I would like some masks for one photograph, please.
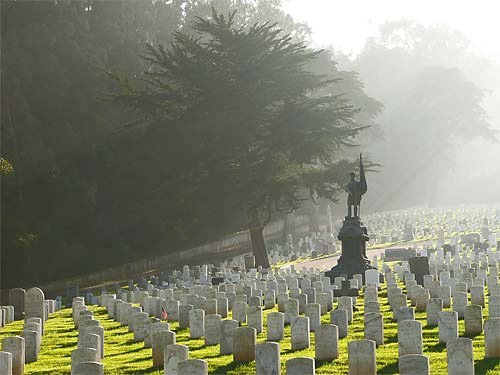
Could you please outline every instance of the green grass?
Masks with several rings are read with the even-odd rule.
[[[104,362],[106,374],[162,374],[159,368],[152,368],[151,349],[145,349],[142,343],[133,343],[133,334],[128,332],[128,328],[121,326],[108,317],[104,308],[92,307],[96,319],[100,320],[105,330],[105,355]],[[70,354],[76,347],[78,333],[72,322],[70,309],[64,309],[54,314],[48,319],[39,359],[36,363],[27,364],[25,374],[70,374]],[[203,339],[189,339],[189,329],[180,330],[177,323],[172,323],[170,328],[176,332],[177,343],[190,346],[190,358],[206,359],[209,364],[209,373],[214,374],[253,374],[255,370],[255,362],[239,364],[232,362],[232,355],[219,355],[219,345],[205,347]],[[397,322],[392,321],[392,315],[387,304],[386,291],[379,292],[379,300],[384,318],[384,334],[385,344],[377,348],[377,365],[379,374],[394,374],[398,372]],[[353,322],[349,327],[349,337],[339,340],[339,358],[333,361],[316,363],[316,374],[347,374],[347,343],[351,340],[364,338],[363,327],[363,298],[359,297],[357,305],[359,311],[355,312]],[[446,351],[445,345],[438,344],[438,327],[427,327],[425,313],[416,313],[416,319],[422,322],[423,332],[424,355],[430,356],[431,374],[447,374]],[[500,365],[497,359],[484,360],[484,334],[472,337],[474,347],[475,369],[476,374],[500,374]],[[282,373],[285,374],[285,360],[298,356],[314,357],[314,334],[311,332],[311,348],[292,352],[290,342],[290,326],[285,327],[285,339],[280,342],[281,350]],[[19,334],[23,323],[18,321],[10,324],[0,330],[0,339],[6,336]],[[264,332],[258,335],[258,343],[266,340],[266,314],[274,310],[264,310]],[[464,337],[464,323],[461,319],[459,325],[459,335]],[[328,313],[322,317],[322,323],[330,323]],[[488,312],[486,308],[483,312],[486,318]]]

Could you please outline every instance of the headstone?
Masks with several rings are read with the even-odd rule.
[[[4,351],[0,351],[0,374],[8,375],[12,375],[12,354],[9,352]]]
[[[364,319],[364,336],[365,340],[370,340],[375,341],[377,346],[385,344],[384,343],[383,315],[380,313],[366,313]]]
[[[374,341],[368,340],[354,340],[349,342],[348,343],[348,368],[349,374],[356,375],[354,374],[372,375],[376,375],[377,368],[376,365],[376,345]]]
[[[203,337],[204,333],[205,310],[199,309],[195,309],[190,311],[189,312],[189,322],[190,338],[199,338]]]
[[[484,325],[484,332],[485,354],[485,358],[500,358],[500,317],[496,318],[492,318],[485,320]]]
[[[192,309],[193,311],[193,305],[187,304],[189,305],[180,305],[179,308],[179,328],[181,329],[188,328],[189,326],[189,314]]]
[[[420,321],[406,320],[398,323],[398,353],[399,357],[409,354],[422,354],[422,326]]]
[[[263,330],[262,307],[250,306],[249,305],[247,312],[247,326],[250,327],[255,328],[257,332],[257,334],[261,333]]]
[[[9,304],[13,306],[14,306],[15,320],[20,320],[24,319],[25,303],[25,290],[21,288],[15,288],[10,290],[9,291]]]
[[[42,290],[36,287],[28,290],[25,295],[25,319],[28,319],[34,317],[40,318],[42,322],[42,334],[44,331],[45,313],[44,294]]]
[[[215,345],[219,344],[220,340],[220,334],[221,316],[216,314],[215,314],[205,316],[205,329],[204,333],[205,339],[205,345]]]
[[[427,319],[427,325],[430,326],[437,326],[438,324],[438,315],[443,309],[443,303],[441,299],[437,298],[430,298],[428,302],[427,303],[426,311]]]
[[[2,339],[2,351],[11,353],[12,357],[12,375],[21,375],[24,373],[25,357],[25,345],[24,338],[17,336],[13,336],[11,337],[6,337]]]
[[[281,373],[280,358],[280,344],[273,342],[265,342],[255,345],[256,375],[278,375]]]
[[[390,249],[386,249],[384,253],[384,258],[385,262],[396,261],[400,261],[404,260],[407,261],[411,258],[416,257],[416,250],[412,248],[392,248]]]
[[[217,300],[214,298],[206,298],[205,303],[205,309],[204,307],[205,313],[206,315],[217,314]]]
[[[338,327],[332,324],[321,324],[315,331],[315,356],[316,360],[325,360],[330,361],[334,359],[338,358],[339,354],[338,343]]]
[[[406,294],[397,294],[391,297],[391,307],[393,311],[393,319],[397,321],[399,321],[399,319],[398,315],[400,311],[400,308],[408,306],[407,305],[407,298]],[[365,306],[365,315],[368,311],[366,307]]]
[[[305,316],[309,318],[310,331],[314,332],[321,323],[321,306],[317,303],[310,303],[305,306]]]
[[[446,343],[450,340],[458,337],[458,316],[457,312],[453,311],[443,311],[438,314],[438,334],[440,343]]]
[[[310,344],[310,337],[309,333],[310,329],[309,317],[302,317],[298,316],[292,319],[291,324],[291,350],[300,350],[304,349],[309,348]]]
[[[168,345],[176,344],[176,336],[175,332],[163,330],[159,331],[153,332],[152,337],[152,352],[153,366],[164,366],[165,351]]]
[[[490,295],[488,303],[489,313],[489,318],[496,318],[500,317],[500,296],[498,296]]]
[[[339,338],[342,338],[347,337],[348,333],[348,314],[347,310],[343,309],[335,309],[337,310],[332,310],[330,313],[330,319],[332,324],[337,326],[338,328],[338,332]]]
[[[379,271],[376,269],[370,269],[365,271],[365,285],[374,284],[378,287],[379,283]]]
[[[239,325],[238,321],[234,320],[222,320],[220,326],[220,354],[224,355],[233,353],[233,339],[234,331]]]
[[[468,303],[468,296],[467,292],[457,291],[454,293],[453,300],[453,311],[456,311],[459,319],[464,317],[465,306],[466,307]]]
[[[405,320],[415,320],[415,310],[413,307],[407,306],[402,306],[404,307],[399,307],[397,315],[397,323],[401,322]]]
[[[104,373],[104,366],[102,363],[89,361],[87,362],[81,362],[76,365],[74,369],[74,373],[71,375],[103,375]]]
[[[148,319],[148,314],[144,312],[142,312],[134,315],[133,320],[134,342],[139,342],[144,341],[146,334],[146,322]]]
[[[228,317],[229,303],[228,298],[224,297],[218,297],[217,300],[217,313],[219,316],[220,314],[223,319]]]
[[[286,361],[286,375],[315,375],[315,363],[313,358],[305,357],[296,357]]]
[[[189,349],[187,346],[178,344],[172,344],[167,346],[164,352],[164,375],[178,375],[178,366],[179,362],[189,359]]]
[[[233,330],[233,362],[249,362],[255,360],[256,331],[254,328],[246,327],[240,327]]]
[[[450,308],[451,306],[451,290],[450,286],[440,286],[438,289],[438,298],[440,298],[443,302],[443,308]]]
[[[477,285],[475,286],[471,286],[470,290],[471,300],[471,304],[475,305],[479,305],[483,307],[485,307],[484,288],[485,287],[481,285]]]
[[[305,310],[305,306],[307,305],[308,301],[308,295],[304,294],[300,294],[296,297],[295,297],[291,295],[290,298],[296,298],[299,302],[299,314],[304,314]],[[291,294],[293,293],[291,292],[290,292]]]
[[[430,298],[429,290],[425,289],[421,289],[423,290],[420,290],[416,297],[416,310],[417,312],[421,312],[426,311],[427,305],[427,303]]]
[[[399,357],[398,361],[399,367],[399,375],[429,375],[430,373],[429,359],[427,356],[416,354],[410,354]]]
[[[273,312],[267,314],[267,341],[281,341],[284,337],[284,314],[280,312]]]
[[[457,338],[448,340],[446,344],[448,374],[465,375],[474,374],[473,344],[471,339],[463,337],[459,337]]]
[[[247,316],[247,306],[246,302],[236,301],[235,301],[233,305],[233,309],[232,314],[233,319],[238,321],[241,324],[246,322]]]
[[[187,359],[178,363],[178,369],[177,371],[178,375],[208,375],[208,362],[204,360],[198,359]]]
[[[71,372],[74,373],[76,365],[82,362],[100,362],[100,353],[98,353],[96,349],[87,347],[81,347],[83,348],[76,349],[71,352]]]
[[[265,290],[264,293],[264,304],[265,309],[269,309],[274,308],[275,304],[275,291],[273,290]]]
[[[290,324],[293,318],[297,317],[299,314],[299,309],[298,300],[293,298],[290,298],[284,305],[284,312],[285,324]]]
[[[464,315],[465,327],[465,333],[472,335],[481,334],[483,329],[482,308],[480,305],[469,305],[465,307]]]
[[[79,333],[79,341],[81,335],[82,339],[86,334],[94,334],[98,336],[99,337],[100,345],[100,358],[104,358],[104,331],[103,327],[99,326],[89,326],[91,327],[80,328]]]
[[[171,322],[180,320],[179,319],[179,308],[180,304],[179,301],[174,300],[170,299],[170,300],[163,301],[165,310],[167,313],[167,321]]]
[[[25,363],[30,363],[34,362],[38,360],[38,353],[40,349],[41,341],[39,332],[30,330],[24,330],[21,334],[24,339],[25,345]]]
[[[338,299],[338,309],[343,309],[347,311],[348,317],[348,323],[352,322],[353,318],[353,309],[352,298],[348,296],[343,296]]]

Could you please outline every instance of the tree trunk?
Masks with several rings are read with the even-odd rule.
[[[249,224],[249,229],[253,252],[255,260],[256,267],[260,266],[263,268],[270,268],[270,265],[266,247],[263,234],[264,226],[260,222],[257,213],[253,212],[250,217]]]

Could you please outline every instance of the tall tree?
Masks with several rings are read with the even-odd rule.
[[[172,155],[178,163],[158,166],[157,173],[163,177],[166,188],[190,187],[180,195],[202,197],[206,199],[227,199],[246,214],[257,264],[269,268],[262,230],[275,212],[296,210],[307,197],[304,192],[334,199],[350,163],[336,159],[344,147],[353,145],[353,140],[361,129],[352,118],[357,110],[343,97],[330,95],[314,96],[315,91],[335,83],[305,69],[305,65],[313,60],[320,52],[311,50],[302,42],[293,42],[289,35],[282,35],[273,23],[256,24],[248,28],[235,27],[235,11],[226,16],[214,12],[209,19],[199,18],[191,25],[194,35],[178,32],[169,48],[149,46],[145,59],[152,63],[143,87],[123,86],[125,91],[113,97],[138,115],[136,124],[142,129],[142,141],[155,139],[163,145],[162,155]]]

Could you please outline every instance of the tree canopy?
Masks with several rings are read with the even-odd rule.
[[[189,133],[190,127],[184,129],[183,138],[165,140],[166,129],[160,128],[146,132],[137,128],[125,133],[120,128],[130,120],[130,114],[101,100],[100,94],[116,88],[102,71],[117,72],[137,84],[152,64],[139,56],[146,54],[145,44],[171,43],[177,30],[191,37],[197,32],[187,26],[198,17],[210,17],[212,4],[226,14],[232,9],[239,9],[232,20],[236,29],[259,22],[279,23],[268,30],[281,29],[296,41],[308,41],[308,26],[296,22],[281,10],[281,0],[99,1],[88,0],[76,1],[1,1],[2,33],[2,111],[2,156],[14,167],[14,172],[2,178],[2,244],[3,286],[64,278],[116,264],[117,259],[124,262],[198,245],[246,228],[249,220],[244,210],[235,209],[242,199],[231,195],[236,183],[216,184],[216,179],[199,172],[209,160],[203,160],[189,175],[185,165],[193,166],[201,151],[214,150],[223,140],[216,140],[197,151],[202,133]],[[357,89],[359,82],[346,80],[322,89],[334,95],[346,92],[346,98]],[[341,73],[329,62],[313,72],[322,74]],[[178,155],[189,156],[187,150],[180,150],[181,144],[192,150],[192,160],[181,160]],[[231,169],[221,169],[220,181],[227,177]],[[192,113],[193,118],[202,119],[200,113]],[[42,262],[52,267],[35,267]],[[151,142],[139,142],[138,135]],[[306,189],[299,194],[307,197]],[[80,267],[66,267],[70,263]]]
[[[354,138],[363,129],[354,122],[355,109],[343,95],[315,95],[321,88],[337,83],[305,68],[321,51],[312,51],[303,43],[294,41],[270,23],[257,24],[244,28],[235,26],[235,11],[225,16],[214,11],[210,18],[199,18],[191,25],[195,35],[177,31],[169,48],[149,46],[145,58],[150,64],[142,84],[137,88],[123,83],[124,92],[113,97],[138,115],[134,126],[142,128],[142,142],[149,147],[154,138],[159,146],[156,150],[157,173],[166,189],[179,186],[181,195],[206,199],[228,199],[247,215],[251,232],[258,231],[261,238],[263,228],[274,212],[296,210],[301,202],[309,198],[304,192],[317,194],[321,197],[334,199],[344,180],[349,164],[338,160],[339,153],[343,148],[354,145]],[[265,249],[259,249],[258,240],[251,236],[258,265],[269,266]],[[194,186],[187,188],[183,180]]]

